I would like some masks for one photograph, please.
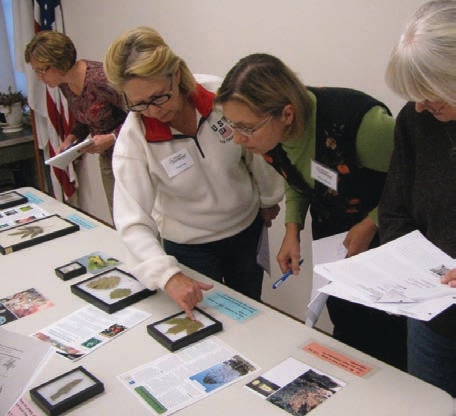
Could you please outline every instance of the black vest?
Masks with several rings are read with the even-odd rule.
[[[316,239],[346,231],[366,217],[371,210],[377,206],[383,189],[386,173],[364,168],[358,168],[357,164],[356,143],[356,138],[359,126],[365,114],[374,106],[380,106],[384,108],[391,114],[385,105],[367,94],[352,89],[323,87],[319,88],[308,87],[317,99],[315,160],[338,173],[338,188],[337,192],[316,181],[313,191],[289,160],[285,152],[280,144],[264,155],[267,162],[271,164],[287,181],[294,189],[303,194],[311,201],[311,207],[313,238]]]

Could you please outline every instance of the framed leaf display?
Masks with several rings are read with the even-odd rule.
[[[18,192],[14,191],[10,191],[8,192],[0,193],[0,210],[2,210],[8,208],[28,202],[28,198]]]
[[[46,241],[78,231],[81,228],[76,224],[55,214],[16,226],[0,231],[0,252],[3,254],[8,254]]]
[[[104,384],[83,367],[80,366],[30,390],[31,399],[48,415],[56,416],[66,411],[103,392],[104,388]]]
[[[198,341],[223,329],[222,323],[205,312],[198,308],[194,308],[193,312],[196,320],[191,320],[183,311],[151,324],[147,326],[147,330],[150,335],[170,351],[174,351],[184,347],[194,342]]]
[[[71,291],[78,296],[104,311],[108,313],[113,313],[145,298],[155,293],[155,292],[144,287],[133,275],[115,267],[111,269],[71,286]]]

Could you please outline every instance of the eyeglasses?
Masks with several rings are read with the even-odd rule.
[[[127,108],[131,111],[136,112],[141,112],[146,110],[151,105],[159,107],[169,101],[173,95],[173,88],[172,83],[173,79],[173,75],[170,75],[170,82],[169,93],[161,95],[154,96],[149,102],[141,102],[133,105],[129,105],[127,96],[123,93],[127,104]]]
[[[38,69],[32,68],[35,74],[39,76],[43,76],[45,73],[45,72],[49,70],[50,66],[46,66],[48,67],[42,69]]]
[[[256,126],[252,127],[239,127],[234,125],[232,121],[225,118],[224,119],[224,120],[231,128],[239,133],[244,136],[252,136],[256,131],[260,129],[274,117],[270,116],[259,123]]]

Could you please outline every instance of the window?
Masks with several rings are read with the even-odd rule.
[[[0,59],[1,77],[4,84],[0,82],[0,90],[6,90],[10,84],[14,88],[22,91],[26,96],[27,92],[25,74],[22,73],[15,70],[14,49],[14,37],[13,14],[12,4],[14,0],[0,0],[0,7]],[[6,33],[6,37],[2,35]]]

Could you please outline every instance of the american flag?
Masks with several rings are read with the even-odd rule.
[[[48,119],[48,124],[47,129],[49,136],[49,149],[48,147],[49,157],[53,157],[60,144],[69,133],[74,120],[70,112],[65,98],[58,88],[46,89],[46,107]],[[64,32],[63,15],[60,0],[33,0],[34,13],[35,33],[44,30],[55,30]],[[65,198],[70,198],[76,191],[76,179],[71,165],[68,169],[64,170],[54,167],[52,169],[54,175],[62,189]],[[36,80],[35,82],[41,82]]]
[[[35,29],[35,33],[42,30],[58,30],[63,31],[63,19],[59,19],[62,17],[62,12],[60,2],[60,0],[34,0]],[[60,28],[56,26],[61,26]]]
[[[54,156],[55,152],[66,135],[70,130],[73,120],[72,116],[69,112],[65,98],[58,88],[48,89],[44,83],[37,79],[31,67],[25,63],[24,56],[25,45],[31,40],[36,33],[42,30],[53,30],[64,32],[63,17],[62,9],[60,0],[31,0],[27,1],[13,1],[14,36],[16,68],[25,73],[27,81],[27,91],[29,106],[33,109],[38,146],[43,152],[45,159]],[[48,189],[57,199],[64,200],[70,198],[76,192],[77,180],[72,164],[65,170],[51,168],[52,189]]]

